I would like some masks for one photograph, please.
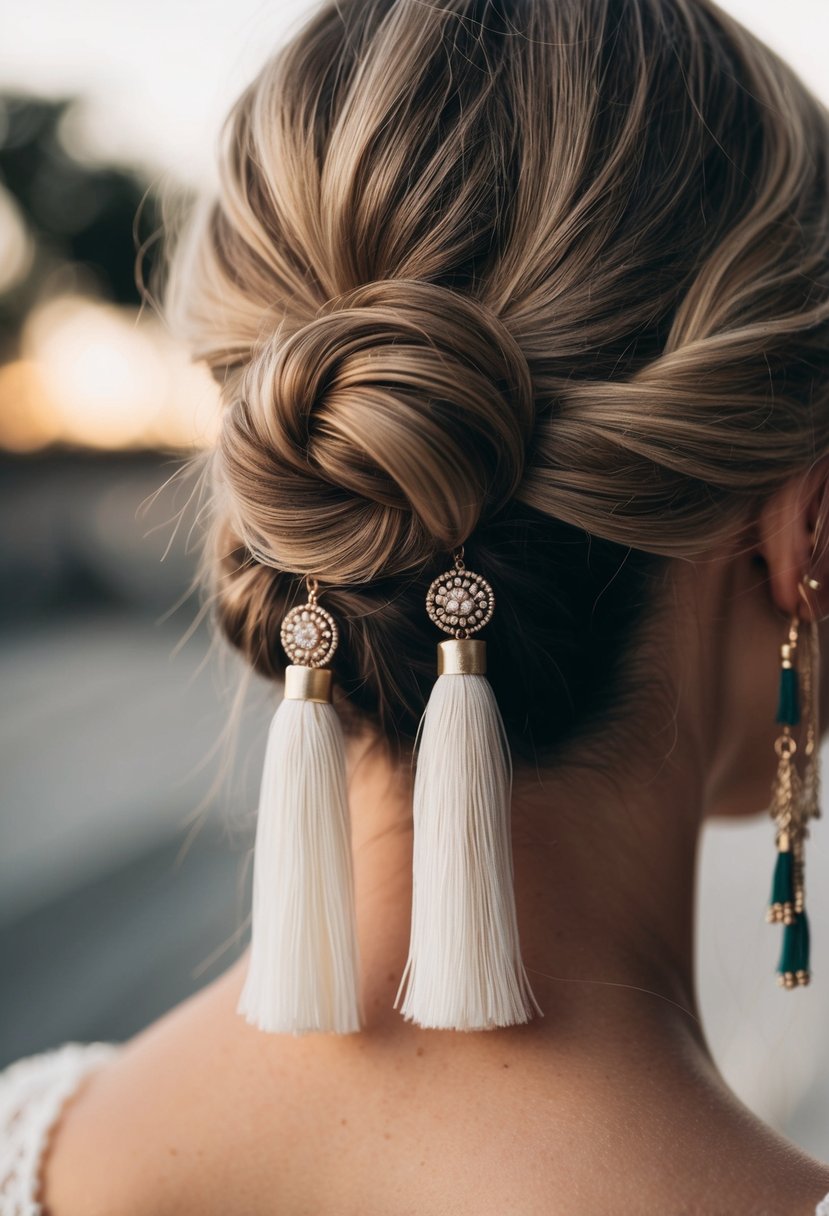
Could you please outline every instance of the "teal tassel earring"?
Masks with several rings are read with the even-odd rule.
[[[810,935],[804,895],[804,842],[808,835],[808,820],[819,815],[819,788],[817,710],[818,635],[816,617],[812,618],[809,639],[802,658],[798,663],[799,617],[796,612],[790,622],[787,640],[781,647],[779,692],[776,719],[782,730],[775,742],[778,765],[772,792],[770,813],[776,824],[775,840],[777,853],[766,920],[783,925],[783,940],[776,970],[779,984],[788,989],[808,984],[810,980]],[[802,778],[794,758],[799,748],[791,730],[801,723],[801,716],[804,720],[804,773]],[[809,578],[799,585],[801,594],[806,601],[806,588],[817,590],[817,580]]]
[[[799,702],[798,671],[792,664],[790,656],[782,659],[778,705],[776,723],[791,726],[797,725],[800,719]],[[783,648],[790,655],[796,647],[796,640],[789,644],[785,644]]]
[[[794,867],[788,832],[781,832],[778,836],[777,843],[778,853],[773,876],[771,901],[768,912],[768,920],[772,923],[792,924],[794,916]]]
[[[777,970],[782,986],[789,988],[808,983],[810,978],[809,965],[809,929],[807,916],[805,910],[796,916],[792,924],[785,924],[781,952]]]

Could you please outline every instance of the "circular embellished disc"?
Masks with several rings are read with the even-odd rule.
[[[315,667],[323,667],[332,657],[338,642],[338,630],[333,617],[317,604],[306,603],[291,610],[284,618],[281,625],[281,644],[293,664]]]
[[[455,636],[467,636],[481,629],[492,617],[495,603],[493,590],[489,583],[480,576],[470,571],[453,569],[441,574],[431,583],[426,596],[426,610],[432,621],[445,632]]]

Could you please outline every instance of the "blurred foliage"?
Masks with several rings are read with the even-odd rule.
[[[160,223],[160,204],[151,183],[136,172],[81,161],[72,154],[61,135],[61,125],[74,103],[71,99],[53,101],[15,94],[0,94],[0,186],[10,194],[20,209],[34,247],[33,263],[25,279],[0,297],[0,362],[13,356],[21,326],[32,305],[48,290],[49,280],[67,266],[79,271],[98,296],[116,303],[138,305],[140,300],[136,279],[137,249],[150,240],[149,258]],[[142,258],[143,274],[147,275],[147,258]]]

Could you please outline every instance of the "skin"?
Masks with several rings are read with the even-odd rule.
[[[65,1111],[47,1161],[44,1196],[50,1216],[218,1215],[273,1216],[506,1216],[602,1216],[606,1213],[686,1213],[690,1216],[810,1216],[829,1188],[829,1166],[813,1161],[765,1126],[729,1092],[713,1063],[699,1020],[693,973],[694,878],[698,835],[706,816],[765,813],[773,773],[778,649],[799,599],[798,581],[808,570],[824,584],[803,616],[829,614],[829,562],[814,526],[827,507],[827,464],[789,481],[763,509],[746,543],[696,563],[676,563],[669,601],[649,631],[655,695],[633,717],[635,732],[577,746],[555,770],[516,776],[513,816],[516,885],[524,959],[545,1016],[524,1027],[475,1034],[423,1031],[404,1022],[392,1005],[407,952],[411,853],[409,770],[395,771],[361,740],[352,746],[350,786],[366,1029],[356,1036],[268,1036],[249,1027],[235,1012],[245,961],[143,1032],[86,1084]]]

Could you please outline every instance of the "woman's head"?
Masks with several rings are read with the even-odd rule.
[[[411,741],[434,674],[435,632],[424,613],[424,591],[457,546],[494,587],[499,607],[488,628],[490,671],[516,757],[543,759],[567,738],[622,709],[637,678],[633,640],[660,600],[674,557],[703,557],[719,546],[745,543],[763,501],[829,449],[829,118],[783,63],[707,0],[344,0],[326,4],[265,68],[237,102],[225,127],[219,195],[181,245],[167,302],[176,324],[222,386],[223,420],[214,466],[215,508],[210,554],[218,620],[256,669],[277,677],[285,666],[278,626],[313,574],[343,631],[335,666],[353,724],[368,724],[393,743]]]

